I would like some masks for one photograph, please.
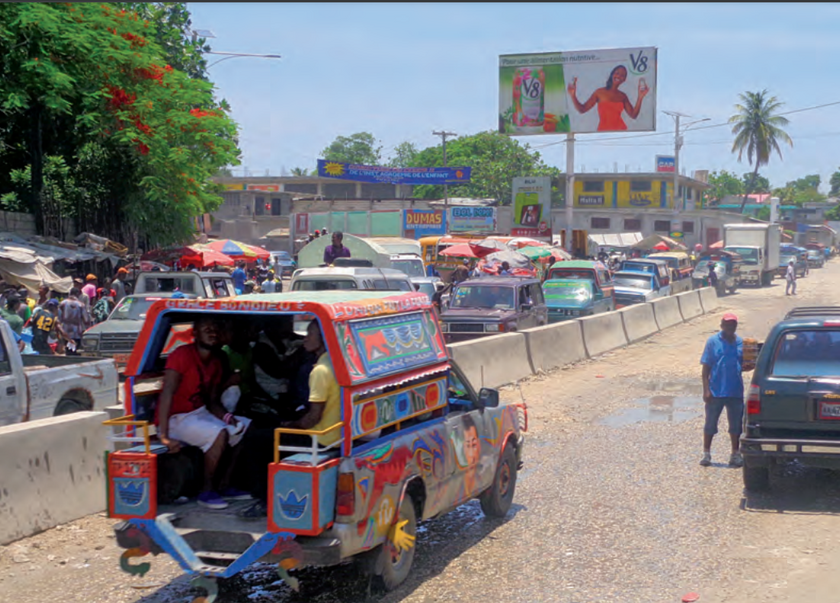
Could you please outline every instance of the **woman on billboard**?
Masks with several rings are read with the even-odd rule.
[[[594,91],[587,101],[581,105],[576,95],[577,87],[577,77],[573,78],[567,89],[575,108],[581,113],[586,113],[597,103],[600,120],[597,131],[616,131],[627,130],[627,126],[622,117],[622,113],[626,111],[627,115],[634,120],[638,117],[644,97],[650,92],[644,78],[640,79],[638,86],[638,95],[635,106],[631,104],[629,99],[625,93],[619,90],[619,86],[627,79],[628,72],[626,66],[620,65],[611,70],[605,86]]]

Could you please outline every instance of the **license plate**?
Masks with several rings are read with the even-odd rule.
[[[115,363],[118,365],[126,365],[130,357],[130,354],[115,354],[114,357]]]
[[[827,420],[840,420],[840,402],[835,402],[819,401],[819,418]]]

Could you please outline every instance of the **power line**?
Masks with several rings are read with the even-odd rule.
[[[605,141],[616,140],[624,140],[651,137],[660,136],[670,136],[671,132],[658,132],[654,133],[649,133],[607,138],[589,141],[576,141],[577,144],[597,144]],[[777,115],[782,116],[809,111],[840,105],[840,100],[827,103],[793,110],[780,113]],[[693,131],[697,131],[722,127],[731,125],[729,121],[694,128]],[[533,149],[539,149],[557,145],[565,142],[565,140],[558,141],[534,146]]]

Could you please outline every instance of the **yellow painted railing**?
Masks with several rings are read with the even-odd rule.
[[[312,446],[314,451],[317,444],[317,438],[331,432],[344,426],[344,422],[339,422],[321,431],[300,429],[284,428],[276,428],[274,431],[274,463],[279,463],[279,451],[281,436],[281,434],[290,434],[307,435],[313,437],[313,442]]]
[[[110,419],[103,422],[103,425],[108,426],[141,427],[143,434],[143,440],[145,447],[146,454],[150,454],[151,444],[150,445],[149,421],[135,420],[135,415],[127,415],[114,419]],[[139,441],[139,437],[135,438],[135,440]]]

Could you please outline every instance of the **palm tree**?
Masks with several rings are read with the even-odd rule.
[[[769,96],[767,89],[760,92],[746,92],[739,95],[741,102],[734,106],[738,113],[729,119],[729,123],[734,124],[731,131],[735,136],[732,148],[733,154],[737,151],[740,162],[745,151],[749,163],[754,165],[752,183],[756,182],[758,172],[761,167],[768,164],[773,150],[783,159],[779,143],[784,142],[793,147],[792,139],[781,127],[788,125],[789,120],[777,113],[783,104],[774,96]],[[753,190],[745,190],[740,210],[743,214],[748,195]]]
[[[296,168],[292,168],[291,173],[292,176],[299,177],[308,176],[309,174],[308,170],[305,168],[294,167]]]

